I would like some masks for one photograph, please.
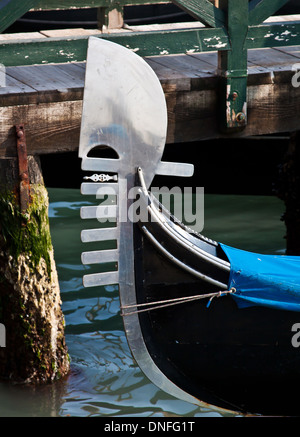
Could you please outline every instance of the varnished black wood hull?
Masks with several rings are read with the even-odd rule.
[[[165,376],[184,391],[205,402],[226,409],[248,413],[286,415],[298,415],[298,409],[295,402],[300,386],[300,349],[293,346],[291,340],[293,335],[292,326],[300,320],[299,313],[256,306],[240,309],[231,295],[214,298],[207,309],[208,299],[202,299],[140,313],[139,318],[141,332],[149,355]],[[147,235],[146,230],[177,258],[190,265],[200,265],[199,259],[191,253],[186,253],[155,223],[135,224],[134,234],[136,295],[138,304],[219,291],[217,286],[197,278],[182,269],[155,247]],[[215,271],[216,279],[228,280],[228,273]],[[212,248],[220,258],[224,256],[220,247]],[[211,265],[206,267],[206,274],[214,275],[213,269]],[[204,244],[199,239],[199,246]]]

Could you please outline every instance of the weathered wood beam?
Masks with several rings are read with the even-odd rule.
[[[195,18],[204,24],[213,27],[220,27],[224,26],[226,22],[226,18],[224,13],[221,9],[217,8],[208,0],[173,0],[174,5],[175,4]]]
[[[14,130],[12,126],[14,122],[18,123],[21,120],[26,120],[26,132],[28,144],[28,154],[39,154],[65,152],[77,150],[78,146],[80,127],[82,108],[82,100],[67,101],[47,103],[35,105],[26,105],[1,107],[0,112],[2,121],[0,129],[1,145],[0,157],[15,156],[16,152],[14,141]]]
[[[127,5],[155,4],[164,3],[171,3],[171,1],[167,1],[162,0],[158,1],[154,0],[129,0],[131,1],[123,0],[39,0],[34,8],[36,10],[42,9],[45,10],[70,9],[79,8],[87,8],[110,7],[115,7]]]
[[[0,18],[1,16],[0,25],[0,33],[6,29],[29,10],[37,4],[39,0],[21,0],[23,1],[15,0],[2,0],[0,3]]]
[[[269,17],[275,13],[290,0],[252,0],[249,4],[249,25],[256,25],[261,23]]]

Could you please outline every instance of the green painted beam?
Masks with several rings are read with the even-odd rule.
[[[10,66],[16,66],[40,64],[55,63],[61,63],[73,61],[82,61],[86,59],[87,43],[87,38],[73,38],[69,39],[61,38],[44,38],[46,39],[34,40],[24,40],[17,42],[2,44],[0,42],[0,55],[1,63],[7,67]]]
[[[252,0],[249,4],[249,25],[256,25],[261,23],[272,15],[276,13],[280,8],[286,4],[290,0]]]
[[[209,0],[173,0],[174,5],[175,4],[195,18],[204,24],[213,27],[220,27],[224,26],[226,21],[224,12],[220,9],[215,7]]]
[[[117,33],[97,34],[94,36],[106,39],[124,46],[134,51],[141,56],[148,56],[168,54],[177,54],[189,52],[198,53],[206,51],[227,50],[230,48],[228,38],[226,32],[221,28],[217,29],[204,28],[200,29],[189,29],[159,32]],[[1,63],[7,66],[30,65],[36,64],[57,63],[76,61],[86,61],[86,58],[88,37],[77,37],[75,38],[44,38],[32,40],[24,40],[17,42],[0,43],[0,55]]]
[[[220,50],[221,51],[230,49],[229,40],[226,31],[222,28],[202,28],[198,29],[188,29],[150,32],[128,33],[123,35],[119,34],[102,34],[102,37],[123,45],[133,50],[141,56],[149,56],[167,54],[178,54],[190,52],[195,53]]]
[[[300,22],[280,23],[268,24],[257,26],[249,27],[245,45],[246,49],[254,49],[268,47],[279,47],[300,45]]]
[[[209,51],[231,51],[231,46],[225,28],[203,28],[201,29],[189,29],[158,32],[142,32],[101,34],[102,37],[125,46],[133,50],[141,56],[148,56],[166,54],[177,54],[190,52],[197,53]],[[75,37],[71,38],[45,38],[30,40],[0,42],[0,57],[1,63],[7,66],[27,65],[47,63],[57,63],[75,61],[82,61],[86,60],[87,37]],[[279,23],[268,25],[253,26],[249,28],[245,42],[245,49],[252,49],[266,47],[279,47],[300,45],[300,22],[294,22],[283,26]],[[239,66],[234,67],[231,60],[231,67],[224,67],[224,71],[241,70]],[[94,36],[99,37],[99,33]]]
[[[30,9],[34,7],[38,2],[38,0],[0,0],[0,33],[4,31],[11,25],[19,18],[23,15]]]

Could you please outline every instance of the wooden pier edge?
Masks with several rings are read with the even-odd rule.
[[[300,63],[300,45],[291,48],[279,49],[269,48],[249,51],[248,62],[248,79],[247,94],[248,98],[247,125],[239,131],[227,133],[220,131],[218,123],[221,109],[218,104],[219,80],[216,72],[217,66],[217,52],[147,57],[145,59],[157,74],[165,94],[168,113],[167,143],[201,142],[203,140],[221,138],[244,138],[255,135],[265,135],[299,131],[300,93],[299,80],[296,76],[297,67]],[[16,156],[14,125],[25,120],[28,140],[28,154],[37,155],[74,151],[78,150],[85,71],[85,62],[77,63],[15,67],[7,67],[6,72],[7,86],[0,89],[0,157]]]

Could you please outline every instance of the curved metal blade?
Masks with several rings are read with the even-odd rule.
[[[136,172],[136,168],[140,166],[145,168],[145,179],[148,186],[151,182],[164,149],[167,129],[167,114],[165,98],[159,81],[156,75],[149,65],[139,56],[120,45],[94,37],[89,37],[82,120],[80,138],[79,157],[84,158],[93,147],[100,145],[110,146],[116,151],[119,157],[119,162],[114,164],[118,166],[118,174]]]

